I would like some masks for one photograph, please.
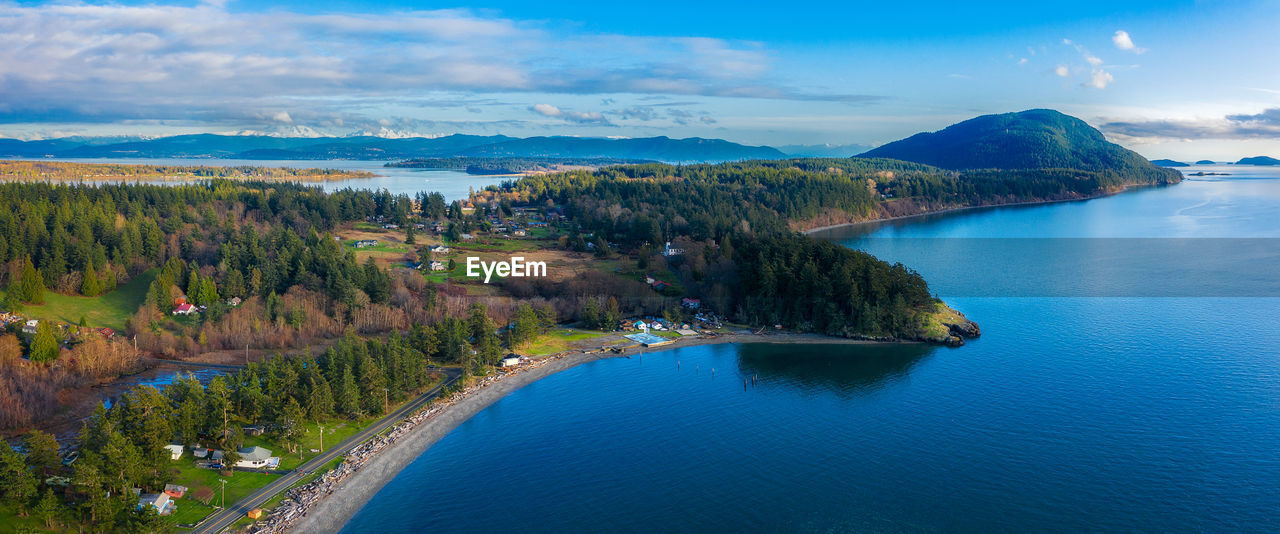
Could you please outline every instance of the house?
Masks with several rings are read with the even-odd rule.
[[[632,325],[633,328],[637,330],[643,330],[647,328],[647,323],[642,320],[636,320]]]
[[[665,243],[665,248],[662,255],[667,257],[680,255],[684,255],[684,250],[679,248],[675,248],[671,247],[671,243],[669,241]]]
[[[187,490],[185,486],[170,484],[166,484],[164,490],[164,494],[168,495],[172,499],[178,499],[182,498]]]
[[[189,303],[182,303],[173,309],[172,315],[190,315],[197,312],[197,308]]]
[[[139,498],[137,509],[142,510],[149,506],[154,507],[160,515],[169,515],[177,508],[171,501],[169,495],[162,493],[156,494],[142,494]]]
[[[445,229],[445,225],[441,222],[434,222],[432,226],[433,232],[438,233],[442,233]]]
[[[33,319],[25,322],[22,328],[22,332],[29,334],[34,334],[38,331],[39,320]]]
[[[188,301],[186,295],[179,295],[173,299],[173,304],[176,306],[187,303]]]
[[[265,432],[265,428],[261,425],[250,425],[248,426],[244,426],[243,429],[244,434],[250,436],[260,436]]]
[[[355,242],[354,246],[357,248],[363,248],[377,246],[379,241],[371,239],[366,240],[359,240]]]
[[[414,226],[415,229],[424,230],[425,228],[425,224],[423,223],[415,223]]]
[[[695,310],[700,308],[701,303],[700,299],[684,297],[681,302],[682,306],[686,308]]]
[[[432,271],[442,271],[446,270],[446,263],[439,261],[431,261],[428,268]]]
[[[430,247],[429,251],[434,254],[450,254],[450,247],[443,245],[435,245],[437,246]]]
[[[470,241],[475,239],[475,235],[468,233],[464,233],[459,235],[460,239],[466,241]]]
[[[179,460],[184,452],[184,449],[182,445],[173,444],[169,444],[162,447],[167,450],[170,454],[171,460]]]
[[[388,223],[383,225],[382,228],[392,230],[399,229],[399,225],[395,224]]]
[[[528,234],[525,230],[521,229],[517,229],[512,232],[512,235],[516,237],[524,237]]]
[[[654,321],[648,325],[650,328],[657,331],[662,331],[667,329],[660,321]]]
[[[261,468],[268,467],[271,462],[272,456],[272,451],[262,447],[254,446],[237,450],[241,456],[241,460],[235,464],[235,467],[250,468]]]
[[[510,353],[500,361],[500,367],[512,367],[518,365],[524,361],[524,357],[521,356],[514,353]]]
[[[212,449],[197,446],[192,449],[194,458],[203,459],[208,457],[213,451]]]
[[[106,327],[100,327],[94,331],[101,337],[108,340],[113,338],[116,334],[114,330],[110,328]]]
[[[242,299],[239,297],[233,297],[227,300],[227,304],[232,307],[238,307],[242,303]]]

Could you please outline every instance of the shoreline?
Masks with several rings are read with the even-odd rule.
[[[868,220],[827,225],[801,231],[805,235],[811,235],[823,231],[852,226],[916,218],[932,215],[939,215],[978,209],[1027,206],[1086,201],[1113,196],[1135,188],[1158,187],[1153,185],[1149,186],[1125,186],[1117,191],[1104,193],[1092,196],[1079,198],[1028,201],[1007,203],[957,207],[934,211],[884,218],[868,219]]]
[[[512,371],[489,376],[416,414],[394,427],[386,437],[378,437],[356,448],[347,457],[357,457],[358,465],[344,469],[347,460],[320,478],[288,493],[288,498],[263,522],[251,528],[251,532],[309,532],[336,533],[388,483],[429,448],[470,418],[511,393],[539,380],[582,364],[605,359],[705,345],[732,343],[851,344],[920,343],[915,341],[886,342],[828,337],[815,334],[781,333],[762,334],[732,333],[712,337],[704,336],[684,338],[673,344],[656,347],[629,347],[619,352],[598,349],[558,354],[540,358]]]

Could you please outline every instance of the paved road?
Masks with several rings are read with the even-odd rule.
[[[282,476],[231,506],[208,517],[190,532],[197,534],[212,534],[220,531],[246,515],[251,510],[260,506],[278,493],[288,488],[305,476],[312,473],[334,459],[345,454],[357,445],[399,422],[420,408],[439,393],[442,389],[454,383],[461,375],[459,370],[442,368],[447,377],[444,382],[414,399],[382,419],[336,445],[331,447],[292,471]]]

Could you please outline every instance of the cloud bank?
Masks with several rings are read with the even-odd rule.
[[[286,11],[236,12],[216,2],[191,6],[90,4],[0,5],[0,123],[120,123],[305,125],[310,127],[379,130],[387,108],[440,108],[461,106],[476,114],[486,109],[483,95],[512,94],[599,94],[676,95],[860,103],[880,101],[873,95],[809,92],[780,81],[774,73],[774,55],[757,43],[694,37],[657,37],[580,33],[539,22],[520,21],[467,10],[404,11],[381,14],[308,14]],[[609,126],[602,112],[564,111],[547,103],[531,107],[536,114],[579,124]]]

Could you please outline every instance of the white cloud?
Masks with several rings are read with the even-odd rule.
[[[1114,79],[1113,75],[1106,71],[1101,69],[1096,69],[1091,72],[1091,76],[1088,85],[1097,89],[1105,89]]]
[[[613,126],[603,114],[596,112],[580,112],[563,110],[556,106],[550,104],[540,103],[529,107],[529,110],[546,117],[559,118],[568,122],[582,124],[591,124]]]
[[[550,117],[560,117],[562,114],[561,110],[557,107],[549,104],[540,103],[533,106],[529,109],[539,114]]]
[[[1089,67],[1089,78],[1082,83],[1083,86],[1102,90],[1114,81],[1114,77],[1104,66],[1105,61],[1094,55],[1083,46],[1068,39],[1064,38],[1062,44],[1073,47]],[[1053,71],[1058,77],[1070,77],[1072,70],[1066,65],[1060,65]]]
[[[489,12],[460,9],[406,11],[359,14],[228,10],[222,0],[205,1],[191,5],[89,3],[13,4],[0,0],[0,123],[117,123],[125,121],[180,121],[238,129],[283,124],[323,127],[383,127],[374,123],[387,109],[432,93],[473,95],[522,93],[686,95],[856,103],[879,102],[879,96],[809,91],[789,85],[774,71],[775,55],[758,43],[723,39],[585,33],[537,21],[506,19]],[[585,123],[608,123],[601,114],[565,111],[559,118]]]
[[[1138,47],[1134,44],[1130,35],[1127,31],[1119,30],[1113,35],[1112,40],[1116,48],[1126,51],[1130,51],[1136,54],[1146,53],[1147,49]]]

